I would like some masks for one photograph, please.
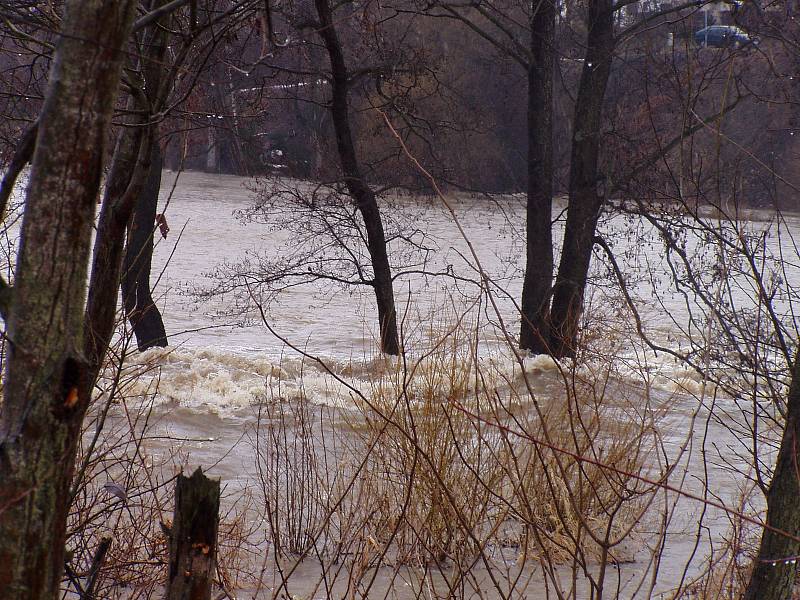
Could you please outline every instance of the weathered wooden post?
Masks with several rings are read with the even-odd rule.
[[[174,519],[170,537],[170,553],[169,576],[166,596],[166,600],[210,600],[216,555],[220,496],[220,480],[209,480],[199,468],[188,478],[180,474],[177,479]]]

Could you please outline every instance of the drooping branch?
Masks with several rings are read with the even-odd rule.
[[[135,21],[133,28],[134,32],[139,31],[156,22],[162,17],[167,15],[181,7],[189,2],[189,0],[173,0],[149,12]]]
[[[38,130],[38,123],[34,123],[25,133],[18,144],[13,157],[0,183],[0,221],[4,219],[8,202],[17,180],[25,165],[31,161],[35,148],[36,138]]]

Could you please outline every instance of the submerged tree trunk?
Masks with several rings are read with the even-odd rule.
[[[574,355],[597,222],[605,201],[604,190],[600,189],[602,183],[598,167],[601,138],[602,110],[607,85],[610,74],[615,42],[612,0],[592,0],[589,6],[587,49],[575,107],[569,186],[569,201],[563,246],[553,296],[551,311],[551,354],[557,357]]]
[[[154,226],[161,181],[162,161],[158,141],[153,139],[151,143],[149,172],[136,204],[128,231],[123,269],[122,288],[123,304],[126,316],[130,322],[136,337],[138,349],[142,351],[155,346],[163,347],[167,345],[166,333],[162,317],[152,298],[150,286],[151,265],[154,246]]]
[[[797,562],[800,551],[800,502],[800,472],[797,467],[800,463],[800,352],[794,361],[787,405],[787,415],[776,465],[767,496],[767,526],[771,528],[763,531],[759,550],[745,595],[744,600],[782,600],[791,598],[797,575]],[[792,538],[778,532],[785,532]]]
[[[97,227],[97,235],[94,246],[86,313],[85,345],[87,357],[91,363],[94,376],[98,373],[114,330],[117,311],[118,287],[121,273],[125,234],[136,200],[142,190],[149,167],[150,156],[145,150],[150,135],[145,126],[124,128],[118,138],[107,180]]]
[[[144,90],[133,90],[129,105],[135,120],[120,131],[107,181],[98,224],[98,234],[95,242],[87,307],[86,349],[96,374],[102,362],[104,353],[114,331],[119,285],[124,276],[123,267],[126,233],[131,219],[142,204],[140,197],[145,189],[150,167],[155,134],[155,125],[147,125],[151,114],[157,111],[164,98],[163,82],[166,29],[162,23],[154,23],[143,36],[142,45],[144,50],[139,62],[143,77],[139,83]],[[149,5],[155,10],[167,0],[156,0]]]
[[[383,224],[375,195],[362,176],[352,136],[348,111],[348,74],[342,48],[336,33],[329,0],[314,0],[320,21],[319,34],[323,40],[330,58],[332,77],[331,85],[332,91],[331,111],[337,142],[338,151],[346,185],[364,220],[367,236],[367,244],[372,264],[374,278],[372,284],[376,295],[382,351],[388,354],[399,355],[400,347],[392,279]]]
[[[190,478],[179,473],[176,486],[174,519],[170,534],[169,547],[170,553],[166,600],[210,600],[216,563],[220,497],[220,480],[209,480],[199,467]]]
[[[538,354],[548,352],[549,330],[549,304],[551,297],[553,270],[552,223],[552,206],[553,176],[552,163],[553,141],[553,75],[555,15],[555,3],[549,0],[536,4],[535,14],[531,16],[531,62],[528,68],[528,180],[526,218],[526,261],[521,302],[521,316],[520,347]]]
[[[83,317],[90,244],[107,131],[117,93],[123,58],[121,46],[127,41],[136,3],[132,1],[69,0],[66,4],[62,35],[59,39],[42,114],[29,181],[7,336],[9,345],[0,430],[0,597],[12,599],[56,599],[64,566],[64,545],[70,486],[81,423],[90,399],[89,367],[83,353]]]

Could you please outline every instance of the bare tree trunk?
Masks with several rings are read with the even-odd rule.
[[[531,62],[528,69],[528,182],[526,216],[526,262],[521,303],[522,316],[520,335],[520,347],[538,354],[548,352],[549,330],[549,304],[551,297],[553,272],[552,217],[553,90],[555,4],[550,0],[544,0],[536,5],[535,13],[531,18]]]
[[[149,168],[150,155],[144,149],[149,146],[150,133],[145,126],[125,128],[121,131],[116,145],[101,207],[93,255],[86,313],[86,330],[85,337],[86,353],[96,377],[113,333],[116,319],[118,290],[121,273],[125,234],[136,200],[142,191]],[[133,108],[136,103],[130,102],[128,107]]]
[[[399,355],[400,348],[390,264],[388,259],[387,246],[381,217],[374,192],[363,179],[356,153],[351,131],[348,110],[348,74],[342,48],[337,36],[328,0],[314,0],[320,21],[319,34],[323,39],[330,58],[332,74],[332,94],[331,113],[336,134],[338,151],[346,185],[363,218],[367,234],[367,244],[372,264],[374,279],[372,283],[376,296],[382,351],[388,354]]]
[[[87,327],[86,340],[87,354],[95,369],[99,369],[103,356],[114,330],[119,284],[123,277],[124,244],[129,223],[142,202],[140,196],[144,193],[151,168],[152,148],[156,131],[155,125],[147,125],[150,115],[157,110],[162,101],[166,28],[155,22],[143,36],[144,51],[140,62],[143,75],[141,83],[144,90],[134,90],[129,106],[138,115],[132,126],[123,128],[119,134],[101,208],[94,251],[87,307]],[[164,4],[167,0],[156,0],[150,4],[153,10]],[[152,231],[153,220],[149,223]],[[149,267],[146,276],[149,280]],[[165,16],[162,21],[170,18]]]
[[[589,6],[587,48],[575,108],[569,186],[569,202],[563,247],[553,294],[551,312],[551,354],[557,357],[574,355],[597,222],[605,200],[604,191],[599,189],[601,182],[598,165],[601,138],[602,111],[615,46],[612,0],[592,0]]]
[[[162,316],[151,295],[150,280],[154,240],[155,221],[163,163],[158,138],[158,125],[153,122],[150,126],[151,139],[146,149],[149,166],[143,188],[137,198],[127,233],[122,283],[123,289],[123,306],[136,336],[138,349],[142,351],[153,346],[167,346],[167,338]],[[148,115],[150,119],[163,107],[172,81],[165,81],[166,68],[164,62],[166,54],[169,28],[165,27],[171,17],[167,15],[160,19],[145,38],[143,67],[144,91],[149,107]],[[169,0],[149,0],[149,10],[157,10],[167,4]],[[126,288],[132,294],[125,294]]]
[[[800,475],[798,469],[800,462],[800,353],[795,357],[787,406],[787,416],[777,461],[767,496],[767,524],[770,529],[764,529],[758,553],[744,599],[749,600],[783,600],[791,598],[797,575],[797,558],[800,553],[800,502]],[[778,531],[788,533],[793,538],[783,535]]]
[[[209,600],[216,562],[217,541],[219,518],[220,490],[220,480],[209,480],[199,467],[190,478],[180,474],[177,479],[173,525],[170,536],[170,556],[168,582],[165,596],[166,600]]]
[[[206,172],[216,173],[219,172],[218,145],[215,126],[211,125],[206,128],[207,141],[206,162],[205,168]]]
[[[166,333],[162,317],[152,298],[150,286],[151,265],[154,246],[154,232],[156,211],[161,182],[162,161],[158,141],[153,138],[150,152],[151,156],[148,177],[138,198],[128,230],[123,270],[122,287],[123,304],[126,315],[130,322],[137,340],[137,346],[140,351],[156,346],[163,347],[167,345]]]
[[[117,93],[123,58],[121,48],[128,38],[136,3],[131,0],[108,2],[97,0],[68,0],[42,113],[28,188],[11,310],[7,332],[10,344],[0,425],[0,597],[12,599],[56,599],[63,570],[65,530],[70,486],[81,423],[90,399],[89,367],[83,353],[83,318],[91,235],[108,127]]]

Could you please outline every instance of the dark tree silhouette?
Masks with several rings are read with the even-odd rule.
[[[1,598],[30,599],[56,598],[63,570],[65,532],[70,488],[81,423],[90,400],[92,385],[89,366],[82,352],[86,284],[91,235],[108,127],[116,98],[124,55],[121,47],[126,43],[137,3],[131,1],[68,0],[61,34],[55,54],[45,103],[40,119],[26,200],[18,260],[6,335],[10,341],[0,427],[0,594]]]
[[[527,66],[528,82],[528,171],[526,217],[526,256],[521,305],[520,347],[535,353],[547,353],[549,338],[549,304],[551,299],[553,270],[552,209],[553,183],[553,73],[555,21],[555,4],[549,0],[542,0],[536,4],[530,17],[530,32],[531,42],[529,62]]]
[[[611,69],[615,45],[614,32],[614,3],[610,0],[592,0],[589,5],[587,45],[575,107],[569,181],[569,201],[563,246],[553,295],[550,317],[551,334],[549,352],[556,357],[574,355],[597,222],[605,201],[605,192],[599,168],[600,149],[603,139],[601,130],[603,105]]]
[[[372,284],[376,297],[382,349],[385,353],[395,355],[400,354],[400,347],[390,263],[388,257],[386,239],[379,209],[374,192],[364,180],[357,156],[350,125],[348,94],[350,81],[342,47],[337,35],[329,0],[315,0],[319,24],[318,32],[324,43],[330,60],[331,70],[331,114],[336,136],[337,147],[345,184],[363,218],[367,234],[367,245],[372,264],[373,274]]]
[[[128,230],[123,267],[122,294],[125,313],[130,322],[137,340],[138,349],[142,351],[155,346],[163,347],[167,345],[167,338],[162,316],[152,298],[150,279],[154,240],[154,231],[158,198],[161,185],[162,162],[160,148],[154,139],[151,143],[151,155],[149,173],[137,200]]]

